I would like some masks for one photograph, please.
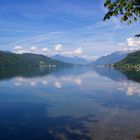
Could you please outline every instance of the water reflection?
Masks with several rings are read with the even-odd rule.
[[[59,70],[33,70],[25,70],[25,72],[13,69],[11,72],[7,70],[0,71],[0,121],[0,139],[5,140],[13,139],[16,140],[24,140],[28,139],[41,140],[107,140],[134,140],[136,136],[140,134],[140,85],[135,78],[135,74],[129,76],[127,71],[127,75],[115,70],[106,68],[75,67],[76,68],[71,68]]]
[[[121,71],[121,73],[122,73],[126,76],[127,76],[128,79],[131,80],[138,82],[140,82],[140,72],[138,71]]]
[[[23,68],[17,67],[19,68],[15,67],[0,67],[0,80],[8,79],[13,78],[17,76],[26,77],[30,77],[43,76],[47,74],[49,74],[56,71],[56,70],[58,71],[59,69],[50,68],[48,69],[37,67],[24,68],[23,66]]]
[[[21,77],[17,77],[12,80],[13,81],[13,85],[18,86],[23,86],[28,85],[33,86],[37,86],[42,84],[43,87],[43,85],[46,86],[53,86],[57,88],[62,88],[65,83],[65,85],[67,84],[80,85],[78,86],[82,85],[82,78],[81,80],[80,75],[75,76],[71,75],[59,76],[60,77],[49,75],[48,76],[40,77],[27,78]]]

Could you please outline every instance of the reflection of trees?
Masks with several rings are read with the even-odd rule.
[[[117,81],[126,80],[126,78],[124,74],[114,69],[107,67],[100,68],[96,67],[94,69],[99,75],[107,77],[111,79],[112,80]]]
[[[53,72],[53,75],[57,77],[62,77],[62,75],[65,76],[76,75],[85,73],[85,72],[90,69],[86,68],[81,68],[83,67],[69,68],[70,67],[66,68],[50,68],[34,67],[27,68],[21,67],[23,68],[17,67],[0,67],[0,80],[13,78],[14,77],[35,77],[47,75]],[[76,82],[80,84],[80,81],[79,80],[75,80],[75,84]]]
[[[26,77],[30,77],[41,76],[46,75],[54,71],[55,71],[55,69],[49,68],[50,69],[46,68],[48,69],[45,68],[43,69],[39,67],[26,68],[10,67],[0,67],[0,80],[13,78],[14,77],[19,76]]]
[[[121,90],[126,91],[124,92],[128,95],[140,95],[140,87],[139,83],[135,83],[138,82],[140,82],[140,72],[134,71],[120,71],[110,68],[96,68],[98,67],[94,68],[94,69],[99,75],[108,77],[109,78],[112,80],[117,81],[119,83],[120,89]],[[136,82],[133,82],[134,81]]]
[[[109,78],[112,80],[117,81],[125,81],[126,80],[127,82],[127,78],[129,80],[137,81],[135,82],[140,82],[140,72],[134,71],[122,71],[110,68],[96,68],[98,67],[94,68],[94,69],[99,75],[108,77]]]
[[[140,82],[140,72],[134,71],[120,71],[130,80],[134,80],[132,81]]]

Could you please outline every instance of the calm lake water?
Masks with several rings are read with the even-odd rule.
[[[40,69],[26,70],[28,69],[9,69],[5,70],[4,68],[0,70],[0,140],[133,140],[137,139],[140,134],[140,73],[136,72],[121,72],[107,68],[99,68],[77,67],[75,68],[69,68],[55,71]]]

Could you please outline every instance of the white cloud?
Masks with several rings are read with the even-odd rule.
[[[23,49],[23,47],[18,45],[13,48],[15,50],[19,50]]]
[[[43,48],[42,51],[44,52],[48,52],[50,50],[47,48]]]
[[[15,51],[14,50],[15,53],[20,54],[26,53],[27,51],[23,49]]]
[[[57,44],[54,46],[54,50],[57,51],[61,51],[63,47],[63,45],[61,44]]]
[[[13,52],[18,54],[29,53],[40,53],[40,49],[39,49],[35,46],[28,47],[22,46],[16,46],[13,48]]]
[[[29,46],[30,47],[24,46],[16,46],[13,48],[13,52],[16,53],[22,54],[23,53],[28,53],[43,54],[49,56],[55,55],[59,53],[60,54],[66,56],[72,57],[74,56],[78,56],[82,54],[82,58],[83,57],[85,56],[83,53],[83,51],[81,47],[73,49],[71,48],[66,49],[65,47],[63,50],[63,45],[61,44],[57,44],[51,49],[47,47],[41,48],[43,47]],[[90,57],[86,55],[86,59],[87,58]]]
[[[31,46],[30,50],[32,51],[36,51],[37,49],[37,47],[35,46]]]
[[[77,55],[75,56],[80,55],[83,53],[82,48],[77,48],[73,50],[65,50],[61,52],[62,55],[67,56],[72,56],[70,57]]]
[[[26,50],[21,50],[16,53],[20,53],[19,54],[27,53]]]
[[[135,47],[140,46],[140,39],[134,38],[128,38],[127,41],[128,46],[133,47],[134,46]]]
[[[20,54],[28,52],[25,48],[25,47],[18,45],[14,47],[13,50],[14,53]]]
[[[81,55],[83,53],[82,48],[78,48],[74,50],[73,53],[75,55]]]
[[[121,51],[130,51],[131,52],[136,51],[140,49],[140,39],[136,38],[127,38],[125,42],[118,43],[117,46],[119,47],[118,50]]]

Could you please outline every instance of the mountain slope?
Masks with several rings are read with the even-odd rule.
[[[132,64],[130,65],[140,64],[140,51],[136,51],[138,52],[134,52],[127,55],[129,56],[126,57],[121,61],[115,64],[119,65]]]
[[[91,62],[83,58],[75,56],[73,57],[67,57],[57,54],[59,55],[55,55],[51,57],[52,59],[62,61],[62,62],[75,64],[86,65],[90,63]]]
[[[126,56],[125,58],[114,65],[115,68],[125,70],[133,70],[140,71],[140,51],[138,51],[128,54],[127,58]]]
[[[114,64],[121,60],[127,56],[128,52],[123,52],[120,51],[116,52],[106,56],[103,56],[97,59],[96,61],[92,62],[91,66],[92,65],[96,65],[94,66],[99,65],[105,65]]]
[[[0,51],[0,66],[21,66],[19,67],[23,66],[21,67],[27,66],[25,67],[36,66],[44,65],[48,65],[52,64],[50,65],[62,66],[66,66],[71,65],[63,62],[57,61],[45,56],[36,54],[25,53],[23,54],[17,54],[9,52]]]

